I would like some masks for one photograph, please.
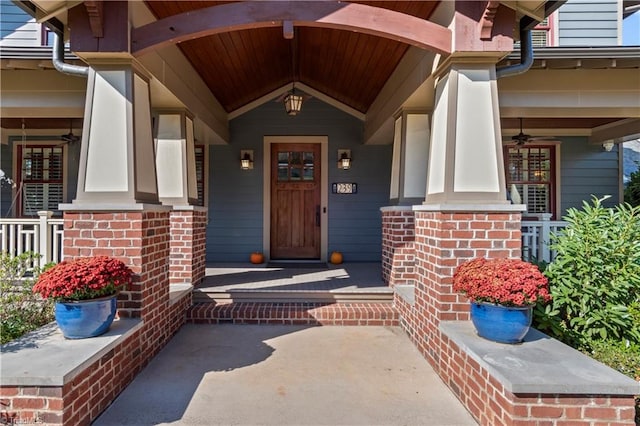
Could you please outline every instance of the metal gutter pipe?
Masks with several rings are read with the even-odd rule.
[[[52,53],[52,62],[56,70],[65,74],[77,76],[87,77],[89,72],[89,67],[70,64],[64,62],[64,42],[62,37],[56,32],[54,32],[53,48]]]
[[[533,18],[525,16],[520,19],[520,38],[521,42],[520,49],[520,63],[495,69],[497,78],[513,76],[516,75],[521,74],[529,70],[533,63],[534,59],[532,41],[532,35],[531,30],[540,22]],[[556,0],[552,1],[548,1],[545,5],[545,16],[549,16],[553,12],[563,5],[568,0]]]
[[[522,20],[520,23],[520,63],[499,68],[496,69],[496,77],[499,78],[512,76],[521,74],[529,70],[533,63],[534,58],[533,51],[531,30],[524,28]]]

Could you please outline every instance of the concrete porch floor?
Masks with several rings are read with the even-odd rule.
[[[130,425],[449,425],[476,425],[475,421],[437,376],[399,327],[321,327],[230,325],[186,325],[135,379],[116,400],[95,422],[95,426]]]
[[[325,264],[298,266],[294,263],[254,265],[248,264],[207,264],[205,279],[194,289],[194,303],[214,300],[218,302],[232,301],[255,301],[304,302],[308,301],[325,302],[384,301],[391,303],[394,291],[382,281],[381,263],[348,263],[337,265]]]
[[[383,283],[380,263],[348,263],[337,265],[327,264],[318,264],[318,267],[312,267],[308,264],[304,267],[297,267],[291,263],[281,266],[274,264],[255,265],[239,263],[229,264],[207,264],[205,280],[196,288],[203,289],[232,290],[299,291],[311,290],[316,291],[386,291],[390,289]]]

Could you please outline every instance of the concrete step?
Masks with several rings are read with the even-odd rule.
[[[352,303],[318,302],[277,302],[263,301],[259,302],[233,301],[222,303],[213,301],[202,303],[194,303],[187,313],[187,322],[201,324],[217,324],[228,323],[237,324],[320,325],[399,326],[399,316],[392,303],[384,302],[356,302]]]

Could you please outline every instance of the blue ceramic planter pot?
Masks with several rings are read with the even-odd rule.
[[[116,295],[96,299],[79,301],[59,302],[55,302],[55,318],[58,326],[62,332],[64,337],[70,339],[79,339],[97,336],[107,332],[115,317],[116,311]]]
[[[520,307],[508,307],[485,303],[472,303],[470,312],[472,321],[479,336],[494,341],[502,343],[520,343],[529,330],[532,320],[532,306]]]

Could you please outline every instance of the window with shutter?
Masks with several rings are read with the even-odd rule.
[[[37,216],[37,211],[44,210],[58,211],[58,205],[63,202],[64,183],[63,158],[63,148],[51,145],[19,145],[18,150],[18,156],[21,165],[20,169],[19,194],[20,199],[18,216]]]
[[[550,213],[555,217],[555,146],[517,146],[511,145],[505,147],[506,177],[508,191],[512,201],[524,204],[528,207],[525,215],[530,214]]]

